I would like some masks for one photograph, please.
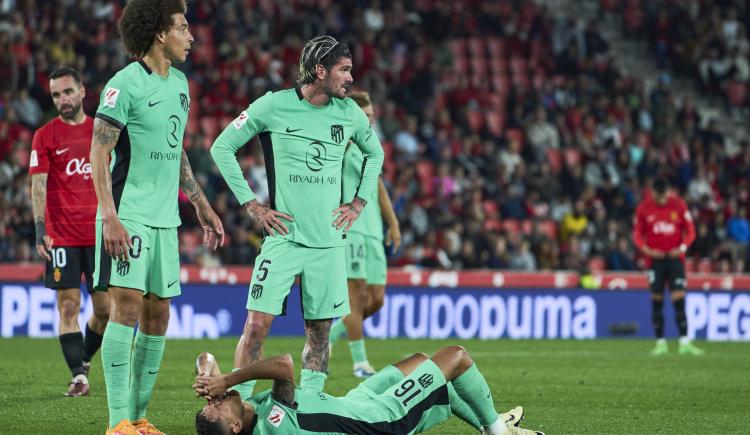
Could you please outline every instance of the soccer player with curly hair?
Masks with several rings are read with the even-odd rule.
[[[198,218],[204,230],[204,244],[213,250],[223,243],[223,227],[196,180],[182,146],[190,102],[188,83],[184,74],[171,65],[185,61],[193,41],[185,16],[186,8],[184,0],[130,0],[124,8],[119,27],[125,49],[136,60],[118,72],[106,85],[101,95],[94,125],[91,155],[93,178],[99,204],[96,225],[96,255],[94,280],[97,290],[108,290],[112,303],[110,320],[105,332],[101,350],[109,413],[109,435],[161,434],[146,418],[146,409],[151,397],[165,348],[165,335],[169,319],[170,299],[180,294],[177,226],[181,223],[178,210],[178,190],[182,189],[196,209]],[[136,321],[139,327],[133,339]]]

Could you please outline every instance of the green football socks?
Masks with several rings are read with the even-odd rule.
[[[343,321],[343,317],[342,317],[334,321],[330,329],[329,336],[329,343],[332,345],[340,339],[346,335],[346,327]]]
[[[469,404],[460,397],[452,383],[450,381],[447,385],[448,389],[449,404],[450,404],[452,414],[459,418],[468,424],[480,430],[481,430],[481,423]]]
[[[475,363],[468,370],[453,380],[452,383],[458,396],[465,401],[478,418],[479,422],[482,426],[489,426],[497,421],[498,415],[495,409],[490,389],[485,379],[478,369]]]
[[[136,336],[131,368],[131,376],[129,400],[129,413],[131,422],[145,417],[147,406],[151,398],[164,352],[165,346],[165,337],[145,334],[138,330]]]
[[[365,342],[363,338],[359,340],[351,341],[349,343],[349,347],[352,358],[354,364],[368,362],[365,346]]]
[[[307,369],[302,369],[301,372],[300,388],[308,391],[315,392],[322,392],[327,379],[327,375],[325,373],[313,370]]]
[[[129,419],[129,411],[128,407],[130,376],[131,353],[133,338],[133,327],[110,321],[103,336],[101,355],[106,388],[109,417],[109,427],[115,427],[122,419]]]
[[[252,395],[255,386],[257,382],[256,380],[249,380],[231,387],[231,390],[235,390],[239,393],[242,400],[248,400]],[[241,369],[239,368],[233,368],[232,373]]]

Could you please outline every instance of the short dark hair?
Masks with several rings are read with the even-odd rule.
[[[669,182],[664,178],[663,177],[659,177],[654,181],[653,186],[654,191],[658,194],[664,194],[667,190],[669,186]]]
[[[297,81],[299,86],[314,83],[317,78],[316,69],[317,65],[321,65],[329,71],[338,62],[340,58],[353,58],[347,44],[339,41],[332,37],[323,35],[313,38],[305,44],[300,57],[299,74]]]
[[[225,425],[220,422],[218,418],[212,421],[208,419],[201,408],[196,414],[196,418],[195,421],[196,431],[198,435],[231,435]]]
[[[134,57],[143,57],[149,50],[153,44],[154,37],[161,32],[167,32],[173,24],[172,15],[178,13],[184,14],[186,10],[185,0],[128,0],[118,24],[124,47],[129,54]]]
[[[50,80],[57,79],[62,77],[69,76],[80,86],[82,85],[82,82],[80,74],[77,70],[71,67],[67,66],[63,66],[53,71],[49,76]]]

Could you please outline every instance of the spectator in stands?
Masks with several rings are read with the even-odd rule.
[[[585,213],[585,204],[581,199],[575,202],[572,212],[566,213],[562,220],[560,227],[560,238],[563,244],[569,242],[572,237],[580,235],[586,228],[588,224],[588,219]]]
[[[542,105],[536,109],[533,121],[527,127],[526,132],[528,139],[528,143],[532,148],[533,155],[536,162],[546,161],[546,154],[548,149],[558,149],[560,146],[560,139],[559,134],[555,126],[548,121],[546,111]]]
[[[608,252],[606,257],[607,267],[610,270],[632,271],[636,269],[635,256],[628,239],[622,237],[617,240],[617,244]]]

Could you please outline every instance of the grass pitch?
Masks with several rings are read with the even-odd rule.
[[[447,344],[462,344],[469,350],[493,389],[497,408],[501,411],[520,403],[526,410],[525,427],[543,430],[548,434],[711,433],[747,433],[750,416],[750,345],[735,343],[698,343],[708,351],[704,357],[677,356],[676,343],[670,342],[672,354],[658,358],[647,356],[653,341],[629,340],[567,341],[438,341],[402,340],[368,340],[367,347],[370,360],[375,367],[381,367],[416,351],[430,353]],[[100,360],[98,354],[91,369],[91,396],[82,398],[63,397],[69,377],[57,340],[15,338],[0,340],[0,352],[5,379],[0,385],[0,432],[11,434],[103,434],[107,419],[106,397]],[[191,388],[195,355],[204,350],[216,355],[224,371],[230,369],[236,338],[203,341],[169,340],[164,360],[149,411],[150,420],[169,434],[192,434],[195,411],[202,406],[202,400],[194,397]],[[336,345],[325,390],[332,394],[343,394],[358,382],[351,374],[351,363],[346,341]],[[299,356],[304,345],[301,338],[270,338],[266,345],[266,355],[286,352]],[[453,419],[430,432],[434,434],[476,433],[458,419]]]

